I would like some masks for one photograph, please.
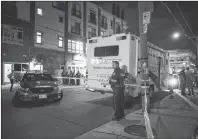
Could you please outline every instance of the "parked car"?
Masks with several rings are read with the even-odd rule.
[[[58,83],[54,80],[50,74],[38,73],[25,73],[22,78],[19,84],[19,86],[16,92],[14,97],[14,101],[15,105],[18,105],[22,103],[20,102],[26,102],[51,100],[55,100],[60,101],[63,97],[63,93],[62,89],[58,86]]]

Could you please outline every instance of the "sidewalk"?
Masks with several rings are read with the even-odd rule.
[[[168,96],[159,102],[155,104],[151,110],[151,114],[149,114],[150,122],[151,122],[151,126],[156,132],[155,136],[159,139],[190,139],[195,129],[198,117],[198,111],[195,110],[188,104],[179,96],[175,93],[171,94],[173,95]],[[146,137],[141,137],[129,134],[124,131],[125,127],[127,127],[131,125],[144,125],[144,117],[141,111],[143,110],[138,110],[126,116],[126,119],[124,119],[120,121],[112,121],[95,129],[93,129],[87,133],[84,134],[79,137],[75,138],[78,139],[86,139],[90,138],[99,139],[125,139],[129,138],[134,139],[146,139]]]

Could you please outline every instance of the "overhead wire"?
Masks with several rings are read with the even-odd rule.
[[[183,18],[189,29],[194,36],[195,37],[196,36],[193,32],[191,28],[185,18],[177,2],[176,3],[176,4],[178,8],[178,9],[180,12]]]
[[[186,32],[181,25],[174,15],[170,9],[167,5],[168,4],[166,4],[163,2],[161,2],[168,10],[174,19],[176,23],[180,26],[181,29],[184,33],[184,35],[188,36]],[[188,37],[195,45],[197,45],[195,41],[194,43],[194,40],[192,38]]]

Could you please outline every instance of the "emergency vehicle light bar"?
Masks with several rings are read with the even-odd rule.
[[[97,43],[97,39],[91,39],[93,40],[89,40],[89,43]]]
[[[120,37],[116,37],[116,40],[126,40],[127,36],[118,36]]]

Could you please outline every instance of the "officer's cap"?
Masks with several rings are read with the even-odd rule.
[[[112,62],[119,65],[119,62],[118,61],[114,61]]]

